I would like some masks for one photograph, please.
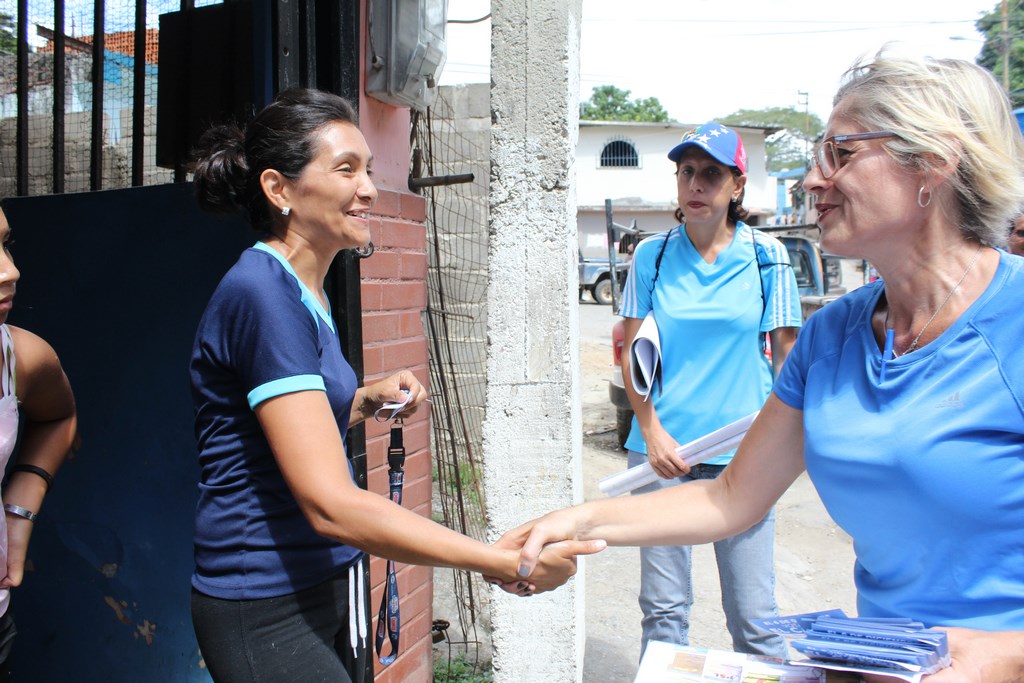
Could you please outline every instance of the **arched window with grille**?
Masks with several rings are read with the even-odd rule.
[[[633,143],[627,140],[617,139],[607,143],[603,149],[600,156],[600,168],[639,168],[639,156]]]

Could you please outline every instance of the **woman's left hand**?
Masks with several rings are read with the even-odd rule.
[[[23,581],[25,560],[27,555],[27,549],[32,531],[34,522],[26,519],[9,515],[7,515],[7,560],[6,575],[0,581],[0,589],[8,589],[20,586]]]
[[[1024,632],[991,632],[961,628],[946,628],[952,663],[950,667],[922,679],[922,683],[1014,683],[1024,680]]]
[[[362,388],[357,391],[356,399],[353,403],[353,423],[369,418],[386,403],[401,403],[409,397],[408,402],[400,414],[404,419],[415,413],[419,405],[428,400],[429,395],[426,389],[411,371],[403,370],[381,381]]]
[[[991,632],[961,628],[946,628],[952,665],[940,671],[922,678],[922,683],[1017,683],[1024,680],[1024,632]],[[899,679],[887,676],[865,675],[862,679],[867,683],[897,683]]]

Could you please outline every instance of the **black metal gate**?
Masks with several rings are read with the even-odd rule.
[[[318,87],[358,101],[359,3],[334,0],[240,0],[196,6],[192,0],[95,0],[90,6],[61,1],[0,0],[0,195],[18,242],[13,253],[23,276],[11,321],[43,335],[60,354],[78,399],[83,447],[61,472],[34,533],[29,559],[33,567],[11,601],[19,631],[12,662],[18,680],[207,681],[188,615],[192,523],[197,477],[186,362],[197,320],[215,283],[254,236],[238,221],[224,221],[198,213],[183,158],[196,127],[182,131],[176,124],[188,117],[205,126],[218,115],[252,111],[291,85]],[[346,252],[331,271],[326,286],[342,335],[345,355],[362,377],[358,259]],[[179,45],[219,12],[243,12],[249,17],[249,54],[225,54],[216,40]],[[182,53],[189,49],[186,77],[193,89],[161,101],[170,87],[161,81],[160,63]],[[223,74],[248,74],[248,88],[229,101],[231,112],[217,111],[202,95],[216,90]],[[365,471],[365,440],[361,430],[352,430],[350,451]],[[159,46],[160,28],[177,19],[187,30]]]

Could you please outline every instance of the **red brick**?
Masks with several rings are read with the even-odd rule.
[[[403,256],[400,252],[377,249],[372,256],[360,262],[360,276],[364,279],[393,279],[401,276],[403,265]]]
[[[378,216],[387,217],[396,217],[400,215],[401,197],[400,193],[392,190],[379,189],[378,193],[378,197],[373,207],[373,214]]]
[[[380,345],[382,356],[381,360],[383,367],[390,368],[395,371],[415,365],[426,364],[428,360],[428,355],[425,340],[417,340],[413,341],[402,341],[386,343]]]
[[[362,307],[364,311],[379,311],[383,310],[384,291],[385,285],[381,283],[373,282],[362,280],[360,284],[360,294]]]
[[[362,317],[363,340],[365,344],[377,341],[390,341],[413,338],[424,338],[424,333],[420,313],[416,311],[395,310],[391,311],[374,311],[364,310]],[[366,375],[363,382],[368,385],[385,378],[387,376],[373,377]],[[430,372],[425,372],[424,377],[416,376],[423,384]]]
[[[400,278],[407,280],[415,280],[420,281],[425,280],[427,276],[428,264],[427,258],[425,253],[406,252],[401,255],[399,269]]]
[[[429,478],[420,478],[413,480],[405,479],[403,489],[403,505],[406,509],[415,510],[423,505],[425,501],[430,501],[430,496],[432,488],[432,480]]]
[[[379,294],[374,291],[375,302],[379,302],[372,308],[379,310],[412,309],[418,312],[426,307],[427,299],[426,281],[414,281],[404,280],[391,282],[381,285]],[[361,291],[365,291],[368,284],[364,281],[361,286]]]
[[[397,344],[411,344],[410,348],[403,348],[395,350],[395,342],[364,344],[363,353],[364,373],[366,377],[375,376],[379,378],[385,378],[402,370],[410,370],[419,377],[421,368],[425,371],[427,360],[426,343],[404,340]],[[431,412],[429,404],[410,416],[410,421],[427,420]]]
[[[425,334],[421,315],[417,312],[406,312],[402,314],[402,322],[401,337],[420,336]]]
[[[426,202],[424,197],[412,193],[400,195],[399,199],[400,203],[400,215],[407,220],[423,223],[426,221]]]
[[[406,472],[406,479],[411,480],[421,477],[430,477],[432,462],[429,450],[421,450],[407,456],[405,468]]]
[[[406,324],[404,317],[409,314],[401,312],[375,312],[362,314],[363,343],[397,339],[404,336],[403,329]]]
[[[383,347],[379,346],[364,346],[363,351],[363,359],[364,371],[366,375],[382,373],[384,369],[384,360]]]
[[[377,246],[386,246],[392,248],[398,248],[411,249],[425,252],[426,244],[426,228],[421,224],[393,220],[383,221],[381,228],[381,242]]]

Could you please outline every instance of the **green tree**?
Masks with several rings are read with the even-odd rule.
[[[781,130],[767,137],[766,144],[767,167],[770,172],[807,166],[808,162],[807,153],[824,130],[824,125],[818,116],[790,107],[772,107],[756,110],[743,109],[717,120],[727,125],[771,127]]]
[[[584,120],[603,121],[623,121],[668,122],[670,118],[658,99],[654,97],[632,101],[629,98],[631,90],[623,90],[611,85],[593,87],[592,95],[589,101],[581,105],[580,117]]]
[[[980,65],[990,70],[1000,82],[1009,84],[1009,91],[1015,107],[1024,105],[1024,2],[1017,0],[1007,2],[1007,18],[1008,32],[1004,42],[1002,12],[1002,2],[998,3],[994,9],[976,22],[976,27],[985,37],[984,45],[976,61]],[[1009,78],[1004,80],[1004,50],[1008,50]]]
[[[0,52],[15,53],[17,49],[17,42],[15,22],[12,16],[8,14],[0,12]]]

